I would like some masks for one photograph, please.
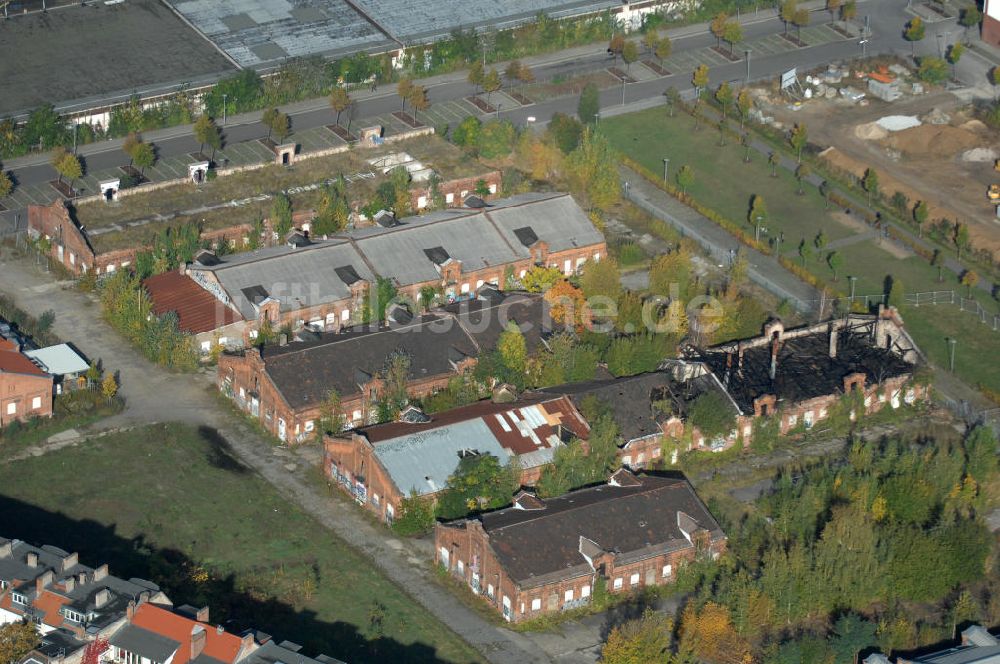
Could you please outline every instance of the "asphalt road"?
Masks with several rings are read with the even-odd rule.
[[[796,66],[802,70],[860,56],[862,48],[856,38],[769,56],[751,57],[750,67],[752,79],[770,78]],[[910,17],[904,0],[867,0],[859,5],[859,23],[867,13],[871,16],[872,34],[866,47],[868,54],[894,52],[909,53],[909,45],[901,37],[902,26]],[[602,69],[612,64],[602,44],[524,60],[532,65],[537,81]],[[601,93],[601,108],[617,106],[627,102],[658,98],[670,85],[682,92],[691,88],[690,72],[678,72],[671,76],[605,90]],[[518,125],[524,125],[530,116],[539,123],[545,123],[556,112],[575,114],[578,99],[569,96],[499,113]],[[161,157],[195,152],[199,147],[186,126],[144,133],[146,140],[154,141]],[[326,99],[315,99],[283,107],[292,117],[293,129],[304,129],[332,123],[333,118]],[[429,100],[433,103],[463,98],[475,93],[462,72],[427,79]],[[43,183],[55,178],[55,172],[48,164],[47,155],[33,155],[6,163],[19,184]],[[398,110],[399,102],[394,86],[386,86],[375,93],[356,93],[355,117],[364,118]],[[88,170],[114,168],[121,163],[120,139],[84,146],[79,150]],[[267,134],[259,120],[259,111],[231,118],[224,129],[226,144],[257,140]],[[771,9],[744,16],[744,33],[746,41],[782,31],[782,25]],[[715,43],[708,30],[692,26],[668,32],[674,41],[675,52],[702,49]],[[710,68],[711,83],[745,79],[747,69],[743,60]],[[818,10],[812,13],[812,25],[830,22],[829,12]],[[24,210],[12,210],[2,215],[11,224],[14,212],[24,217]],[[932,31],[942,24],[933,24]]]

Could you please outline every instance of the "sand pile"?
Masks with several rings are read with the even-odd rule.
[[[994,148],[978,147],[964,152],[961,157],[962,161],[969,162],[995,162],[1000,155]]]
[[[878,126],[892,132],[902,131],[911,128],[916,127],[921,125],[921,121],[916,116],[894,115],[881,117],[877,122]]]
[[[859,139],[866,140],[880,140],[886,138],[890,132],[881,126],[876,122],[867,123],[858,125],[855,129],[855,134]]]
[[[945,125],[922,125],[894,133],[887,138],[885,142],[889,147],[896,149],[909,156],[932,156],[942,158],[949,158],[959,153],[980,146],[982,141],[975,133],[956,127]]]

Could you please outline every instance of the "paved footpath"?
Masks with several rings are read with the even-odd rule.
[[[706,249],[718,264],[728,264],[732,252],[739,250],[745,251],[749,264],[748,274],[754,282],[783,299],[787,299],[801,312],[808,313],[815,309],[815,303],[820,297],[816,290],[803,282],[772,258],[744,245],[718,225],[662,190],[654,186],[639,174],[622,165],[620,171],[623,181],[628,183],[627,191],[629,200],[659,219],[673,226],[683,235],[693,239]]]
[[[398,539],[365,518],[351,503],[326,491],[313,478],[319,455],[314,447],[291,451],[276,447],[239,418],[218,404],[209,390],[213,384],[212,374],[174,374],[141,358],[102,318],[96,298],[78,292],[72,282],[56,283],[30,260],[12,258],[8,249],[0,248],[0,286],[20,307],[36,317],[49,308],[56,313],[54,332],[74,344],[91,359],[103,361],[104,367],[120,372],[121,392],[127,403],[126,411],[100,423],[107,428],[171,421],[213,427],[228,441],[241,460],[336,535],[368,556],[387,577],[484,655],[491,662],[498,664],[521,664],[556,661],[532,637],[491,624],[464,605],[434,579],[425,546],[422,551],[419,542]],[[592,662],[597,658],[592,654],[578,659],[572,644],[548,642],[557,661]]]

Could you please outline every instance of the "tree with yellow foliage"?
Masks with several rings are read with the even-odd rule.
[[[589,320],[589,312],[583,292],[565,279],[556,283],[545,292],[544,299],[550,306],[550,315],[553,321],[568,328],[582,329]]]
[[[667,664],[675,660],[669,652],[671,638],[672,623],[671,618],[648,608],[641,618],[630,620],[613,628],[601,652],[601,664],[643,664],[658,663]]]

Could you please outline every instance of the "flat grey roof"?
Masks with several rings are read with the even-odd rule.
[[[0,30],[0,52],[11,56],[0,60],[0,79],[3,83],[0,98],[0,114],[23,111],[44,103],[88,98],[122,92],[126,95],[146,87],[164,83],[194,81],[215,73],[235,71],[235,67],[207,41],[190,28],[166,6],[155,0],[129,0],[122,4],[107,6],[101,2],[15,17],[4,21]]]
[[[475,28],[489,25],[501,28],[532,20],[541,12],[556,17],[594,11],[618,5],[610,0],[459,0],[450,0],[443,2],[427,2],[419,0],[356,0],[356,4],[360,6],[392,35],[405,40],[423,40],[447,34],[457,28]]]
[[[60,344],[39,349],[25,351],[24,355],[40,363],[42,369],[48,373],[60,376],[84,372],[90,367],[87,361],[67,343]]]
[[[351,296],[350,288],[341,275],[348,266],[365,281],[374,282],[374,277],[362,258],[351,244],[342,239],[317,243],[303,248],[276,247],[253,253],[221,258],[218,264],[210,266],[191,265],[191,271],[214,272],[236,307],[247,320],[257,319],[257,313],[243,290],[261,286],[270,297],[279,301],[281,310],[285,311],[342,300]]]
[[[196,28],[242,66],[258,68],[278,64],[286,58],[320,54],[335,55],[366,50],[391,44],[391,40],[360,12],[343,0],[169,0],[167,1]]]
[[[129,624],[123,627],[110,638],[110,644],[156,662],[166,662],[179,647],[180,643],[161,635],[137,626]]]

